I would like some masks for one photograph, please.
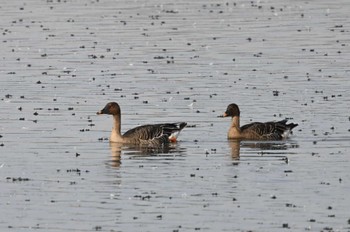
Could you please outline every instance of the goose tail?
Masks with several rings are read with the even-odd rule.
[[[185,122],[181,122],[179,123],[170,124],[172,125],[167,128],[167,127],[164,128],[165,132],[165,133],[169,135],[168,140],[169,138],[169,142],[173,143],[177,142],[177,138],[182,130],[182,129],[186,127],[187,123]],[[168,128],[168,134],[166,131]]]
[[[291,130],[297,126],[299,125],[295,123],[291,123],[286,125],[289,129],[290,130]]]
[[[285,126],[285,130],[283,131],[282,138],[287,138],[291,133],[292,135],[292,129],[296,127],[297,126],[299,125],[295,123],[292,123],[286,124],[287,120],[283,120]]]

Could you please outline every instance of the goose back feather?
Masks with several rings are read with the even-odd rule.
[[[129,130],[122,135],[125,137],[135,137],[143,140],[147,140],[162,136],[162,135],[166,135],[169,137],[173,134],[181,131],[187,124],[187,123],[182,122],[180,123],[172,123],[156,124],[139,126]]]
[[[240,127],[241,132],[244,136],[245,137],[254,139],[267,140],[280,140],[285,138],[289,136],[290,131],[298,124],[289,123],[291,124],[285,124],[287,123],[287,119],[276,122],[264,122],[266,123],[257,122],[251,123]]]

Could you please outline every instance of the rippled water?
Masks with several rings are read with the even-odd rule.
[[[0,99],[0,231],[235,231],[350,231],[349,166],[350,115],[349,46],[349,18],[350,4],[346,1],[223,1],[141,1],[22,0],[3,2],[0,7],[1,28]],[[112,118],[94,115],[109,101],[116,101],[121,105],[124,131],[140,124],[158,122],[186,121],[190,126],[182,132],[179,142],[167,150],[153,151],[127,147],[119,147],[108,142]],[[299,124],[289,141],[268,143],[246,142],[239,144],[225,140],[230,119],[218,117],[232,101],[240,105],[242,122],[288,119]]]

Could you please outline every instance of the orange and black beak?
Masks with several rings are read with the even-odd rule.
[[[106,107],[96,113],[97,115],[106,114],[107,114],[107,112]]]
[[[224,117],[228,117],[229,115],[225,112],[222,116]]]
[[[104,114],[108,114],[108,109],[107,105],[108,107],[108,103],[104,108],[96,113],[98,115]]]

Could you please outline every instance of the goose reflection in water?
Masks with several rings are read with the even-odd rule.
[[[127,155],[132,158],[145,158],[154,156],[167,158],[171,157],[182,156],[187,151],[183,148],[182,148],[177,144],[172,144],[159,146],[155,147],[135,145],[130,144],[130,145],[123,144],[119,143],[109,143],[111,154],[110,166],[117,168],[121,166],[122,162],[122,155]]]
[[[257,155],[245,155],[244,158],[257,158],[261,157],[276,158],[280,159],[288,163],[287,153],[282,151],[286,151],[292,148],[298,148],[299,146],[298,144],[292,141],[263,141],[265,142],[259,141],[245,141],[233,139],[227,141],[231,151],[231,156],[234,161],[239,161],[241,157],[240,151],[241,153],[241,148],[248,148],[257,151]],[[279,151],[281,152],[272,152],[274,151]],[[292,154],[289,151],[288,154]]]
[[[241,143],[240,145],[240,140],[228,140],[229,146],[231,149],[231,156],[233,160],[239,160],[240,158],[240,149]]]
[[[113,167],[120,167],[121,163],[122,144],[116,143],[108,143],[110,144],[111,156],[111,160],[110,165]]]

